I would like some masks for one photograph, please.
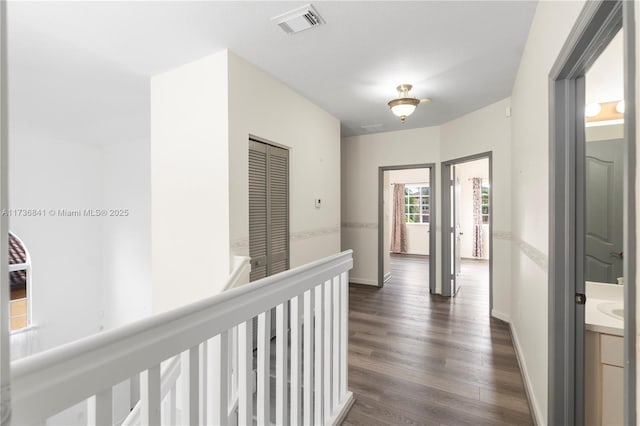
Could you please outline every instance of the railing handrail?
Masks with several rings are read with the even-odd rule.
[[[349,270],[353,266],[352,249],[225,292],[191,304],[74,342],[17,361],[12,364],[12,392],[13,408],[23,414],[38,406],[38,414],[51,415],[62,409],[109,387],[229,329],[234,326],[301,294],[321,283]]]

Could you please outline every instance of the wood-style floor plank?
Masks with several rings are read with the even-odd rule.
[[[407,256],[392,256],[392,277],[383,288],[357,285],[350,285],[349,344],[349,387],[354,393],[356,402],[345,420],[344,425],[529,425],[533,423],[508,325],[489,316],[488,263],[476,261],[464,261],[460,278],[461,289],[454,299],[428,294],[428,259]]]

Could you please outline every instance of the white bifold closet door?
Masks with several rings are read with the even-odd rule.
[[[254,281],[289,269],[289,154],[288,150],[252,140],[249,140],[249,234],[251,265],[250,281]]]

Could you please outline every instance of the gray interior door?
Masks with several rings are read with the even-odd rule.
[[[623,231],[622,172],[623,158],[623,140],[618,138],[613,140],[586,142],[586,163],[585,167],[586,177],[586,217],[585,280],[598,282],[617,283],[617,278],[623,276]]]
[[[456,180],[456,166],[451,164],[449,176],[449,191],[450,209],[447,219],[449,222],[448,227],[449,233],[448,237],[450,242],[449,246],[450,250],[449,254],[450,258],[449,270],[451,290],[451,295],[454,297],[458,290],[458,284],[457,279],[459,268],[460,241],[459,228],[459,202],[457,202],[458,190]]]
[[[454,179],[455,183],[454,188],[454,197],[455,231],[456,239],[455,260],[456,268],[455,266],[456,278],[456,290],[460,288],[460,283],[457,279],[461,271],[461,241],[462,231],[460,215],[460,208],[461,204],[460,200],[461,196],[461,185],[459,176],[455,175],[456,171],[456,166],[454,166]]]
[[[251,260],[251,267],[250,280],[254,281],[289,269],[289,154],[287,150],[263,143],[249,140],[249,249]]]

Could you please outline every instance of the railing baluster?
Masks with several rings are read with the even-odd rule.
[[[259,314],[258,318],[257,341],[257,419],[258,425],[270,424],[270,350],[271,322],[271,310],[263,313]]]
[[[291,354],[290,363],[291,367],[290,390],[290,422],[294,425],[302,425],[302,389],[301,385],[302,379],[302,340],[301,317],[303,310],[303,300],[304,294],[291,299],[290,304],[290,315],[291,321],[290,325],[291,341]]]
[[[161,418],[160,413],[160,365],[156,365],[144,371],[140,375],[141,412],[141,423],[144,425],[160,425]]]
[[[228,372],[229,362],[228,358],[229,350],[228,345],[229,341],[228,330],[208,340],[208,345],[208,371],[207,384],[209,397],[206,405],[207,415],[207,424],[216,425],[224,425],[228,423]]]
[[[182,422],[185,424],[198,424],[200,420],[199,415],[199,346],[196,346],[182,353],[182,361],[183,365],[182,372]]]
[[[314,424],[319,425],[323,425],[323,372],[323,350],[324,328],[323,316],[324,310],[324,295],[323,286],[322,284],[315,287],[315,319],[315,338],[314,365],[315,369],[314,380]]]
[[[332,312],[332,281],[330,280],[325,282],[324,287],[325,296],[324,305],[325,312],[324,313],[324,390],[323,396],[324,410],[324,417],[325,421],[331,418],[331,414],[332,368]]]
[[[228,388],[228,396],[229,403],[236,398],[237,392],[238,370],[238,327],[234,326],[229,334],[229,364],[230,366],[228,374],[228,381],[229,379]]]
[[[340,308],[341,313],[340,316],[341,337],[340,354],[341,359],[340,372],[341,376],[340,381],[340,402],[344,398],[347,393],[348,367],[348,317],[349,313],[348,309],[349,283],[348,273],[344,271],[341,275],[340,292],[341,297]]]
[[[340,306],[340,276],[335,276],[332,282],[332,291],[333,301],[332,320],[333,332],[332,330],[333,344],[332,353],[333,357],[332,366],[332,392],[331,411],[333,412],[340,402],[339,391],[340,393],[340,317],[341,313]]]
[[[208,367],[207,363],[208,357],[208,350],[206,341],[199,345],[199,378],[198,382],[199,394],[199,423],[204,425],[209,424],[207,420],[207,402],[208,398],[207,393],[207,387]]]
[[[238,325],[238,335],[239,367],[238,398],[238,425],[251,425],[253,416],[252,377],[253,346],[252,335],[253,319],[243,322]]]
[[[110,426],[113,424],[112,407],[112,387],[96,394],[87,400],[88,405],[87,408],[87,417],[88,425],[103,426]]]
[[[288,419],[288,367],[288,304],[286,301],[276,307],[276,425],[285,425],[289,424]]]
[[[169,425],[177,425],[177,394],[176,396],[177,391],[175,383],[174,383],[169,392],[168,400],[169,402]]]
[[[94,356],[89,363],[86,358],[86,344],[66,346],[64,356],[49,356],[35,362],[24,360],[16,365],[13,374],[15,389],[12,422],[23,424],[45,423],[46,418],[73,405],[100,389],[88,402],[88,423],[98,425],[114,424],[113,409],[117,407],[113,386],[124,377],[130,377],[128,397],[122,402],[133,410],[119,422],[126,425],[205,424],[251,426],[257,413],[259,424],[270,424],[270,417],[274,415],[278,424],[322,425],[332,419],[338,406],[353,395],[347,390],[348,322],[348,270],[352,265],[352,254],[348,251],[283,274],[280,279],[272,277],[225,295],[201,302],[118,331],[108,339],[95,335],[90,343]],[[254,375],[253,319],[248,317],[260,313],[259,336],[257,411],[253,407],[257,381]],[[276,391],[270,390],[272,359],[270,335],[274,320],[276,324]],[[119,371],[115,376],[104,375],[104,371]],[[62,387],[74,392],[58,392]],[[134,347],[123,343],[136,341]],[[275,309],[276,319],[269,317]]]
[[[132,410],[140,400],[140,375],[136,374],[130,378],[130,385],[129,383],[130,389],[130,410]]]
[[[305,292],[304,297],[304,314],[303,331],[304,335],[303,340],[304,353],[303,372],[304,377],[303,392],[304,403],[303,404],[303,425],[311,425],[313,417],[313,376],[314,372],[313,353],[313,346],[314,328],[313,324],[314,316],[314,304],[315,288]]]

